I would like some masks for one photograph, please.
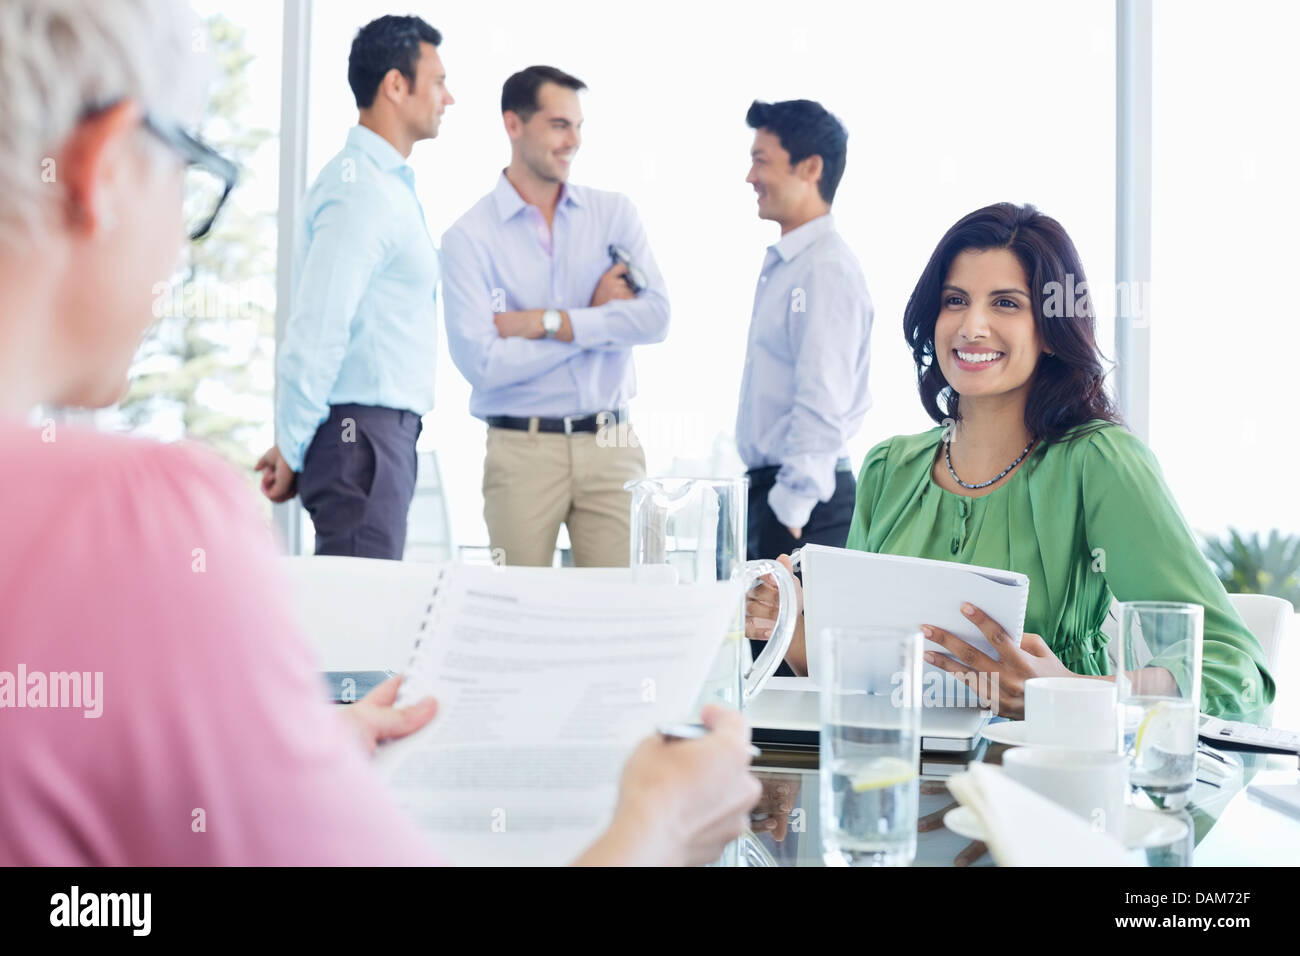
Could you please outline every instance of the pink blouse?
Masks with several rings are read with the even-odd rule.
[[[60,425],[54,436],[0,419],[0,775],[0,865],[243,865],[422,864],[438,862],[423,835],[387,797],[354,730],[327,703],[316,663],[288,608],[272,535],[256,511],[246,485],[221,460],[195,446],[167,445]]]

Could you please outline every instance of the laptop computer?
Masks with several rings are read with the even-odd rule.
[[[745,715],[752,728],[752,740],[761,748],[810,750],[818,748],[821,722],[819,689],[810,678],[792,677],[771,677],[761,692],[745,706]],[[921,722],[921,751],[929,753],[968,753],[979,744],[981,730],[992,717],[990,711],[974,707],[923,707]]]

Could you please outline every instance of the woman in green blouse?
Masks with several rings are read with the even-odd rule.
[[[903,327],[916,361],[921,402],[939,426],[921,434],[891,438],[869,451],[860,474],[848,548],[961,562],[1022,572],[1031,580],[1023,641],[1017,650],[996,623],[976,608],[962,608],[1000,653],[997,662],[948,632],[926,626],[923,630],[962,662],[927,653],[927,661],[953,673],[997,672],[999,714],[1023,718],[1023,681],[1038,676],[1096,676],[1104,680],[1110,668],[1102,628],[1113,599],[1190,602],[1205,607],[1201,710],[1215,715],[1257,716],[1276,693],[1259,644],[1244,625],[1196,544],[1149,449],[1120,425],[1103,386],[1104,376],[1082,267],[1072,242],[1059,224],[1031,207],[1000,203],[964,216],[941,240],[910,298]],[[746,634],[759,638],[770,637],[776,590],[765,584],[750,595]],[[796,673],[807,673],[802,616],[787,659]],[[1169,672],[1167,680],[1182,685],[1187,676]]]

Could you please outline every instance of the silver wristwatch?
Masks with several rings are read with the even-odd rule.
[[[542,315],[542,324],[546,338],[555,338],[562,326],[563,322],[563,318],[561,312],[555,309],[545,309]]]

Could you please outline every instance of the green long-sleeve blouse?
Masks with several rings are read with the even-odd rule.
[[[966,498],[935,484],[930,473],[941,442],[942,428],[886,440],[869,451],[859,476],[855,511],[846,547],[860,550],[946,560],[1020,572],[1031,580],[1025,631],[1039,634],[1067,668],[1078,674],[1103,675],[1111,671],[1102,626],[1113,599],[1191,602],[1205,607],[1200,709],[1210,714],[1255,717],[1274,699],[1275,686],[1257,639],[1249,632],[1200,551],[1167,486],[1151,450],[1122,427],[1095,421],[1075,429],[1061,442],[1038,446],[1018,471],[987,496]],[[1181,687],[1187,676],[1173,673]]]

